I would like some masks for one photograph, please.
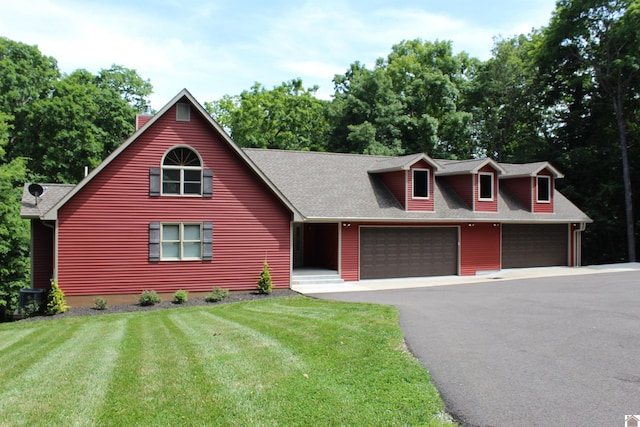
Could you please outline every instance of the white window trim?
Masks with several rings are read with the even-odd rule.
[[[477,186],[478,196],[478,201],[493,201],[495,197],[495,174],[492,172],[479,172],[478,175],[478,182]],[[485,198],[481,197],[482,192],[481,189],[481,180],[482,182],[481,176],[490,176],[491,178],[491,197],[489,198]]]
[[[203,257],[203,223],[190,223],[169,222],[160,224],[160,261],[200,261]],[[166,258],[163,253],[164,242],[169,243],[179,243],[179,258]],[[184,240],[184,227],[191,225],[200,226],[200,239],[197,241],[195,240]],[[186,257],[183,255],[184,251],[184,243],[195,243],[193,242],[199,242],[200,246],[200,257]],[[164,226],[174,226],[179,226],[179,233],[178,240],[164,240]]]
[[[198,151],[187,145],[176,145],[167,150],[161,159],[160,168],[160,196],[191,197],[202,197],[204,188],[204,175],[203,177],[204,165],[203,160]],[[169,153],[178,148],[185,148],[193,152],[198,158],[201,166],[180,166],[164,165],[165,159]],[[186,194],[184,192],[184,170],[200,170],[200,190],[199,194],[192,193]],[[179,193],[164,193],[164,170],[179,170],[180,174]]]
[[[423,168],[416,168],[412,170],[412,179],[411,198],[418,200],[429,200],[430,198],[431,191],[430,170]],[[427,172],[427,196],[415,196],[415,172],[418,171]]]
[[[543,175],[541,176],[536,176],[536,203],[548,204],[551,203],[551,177],[549,176]],[[540,200],[539,197],[540,179],[542,178],[547,180],[548,194],[548,200]]]

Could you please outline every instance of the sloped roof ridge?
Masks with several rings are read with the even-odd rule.
[[[346,156],[360,157],[369,159],[373,159],[373,158],[382,160],[393,159],[397,156],[377,155],[373,155],[358,153],[347,153],[337,152],[317,151],[295,150],[279,149],[267,148],[245,147],[240,147],[245,151],[259,151],[280,152],[291,153],[304,154],[325,155],[345,157]]]

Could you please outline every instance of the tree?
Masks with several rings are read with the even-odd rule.
[[[207,110],[230,134],[236,143],[243,147],[269,148],[293,150],[325,150],[326,142],[327,122],[325,116],[325,102],[315,97],[316,87],[304,89],[301,79],[295,79],[268,90],[259,83],[255,83],[250,90],[245,90],[238,97],[226,96],[217,101],[204,104]]]
[[[466,53],[453,54],[452,43],[448,41],[429,42],[416,39],[395,44],[387,58],[385,68],[391,79],[394,92],[400,95],[406,102],[406,113],[416,125],[407,129],[403,134],[404,143],[408,153],[426,152],[434,156],[454,158],[469,158],[475,150],[471,141],[471,113],[460,109],[468,83],[475,73],[478,61],[469,57]],[[425,133],[436,141],[425,141],[424,137]]]
[[[344,75],[336,75],[334,79],[335,91],[334,98],[328,109],[329,121],[332,127],[329,140],[329,147],[330,151],[388,155],[395,155],[404,154],[405,150],[402,139],[403,127],[407,127],[407,118],[404,114],[405,106],[401,99],[393,90],[391,80],[383,68],[377,67],[373,70],[369,70],[363,65],[356,61]]]
[[[540,160],[539,150],[546,144],[546,135],[545,110],[541,102],[540,88],[536,78],[538,74],[534,58],[534,52],[541,34],[537,32],[527,36],[521,35],[506,39],[497,39],[492,50],[492,57],[478,67],[477,74],[470,84],[470,89],[465,100],[468,110],[473,112],[473,129],[477,144],[482,154],[499,161],[514,162],[523,162]]]
[[[397,155],[398,154],[425,152],[436,157],[467,158],[476,153],[471,137],[471,114],[460,109],[465,91],[478,63],[465,54],[453,55],[451,42],[427,42],[417,39],[396,44],[386,59],[379,58],[371,71],[358,62],[352,64],[345,74],[334,76],[335,95],[328,112],[332,128],[330,148],[339,151]]]
[[[27,221],[20,218],[20,203],[22,192],[21,184],[26,177],[25,159],[19,158],[6,162],[6,153],[4,148],[8,143],[8,115],[0,111],[0,321],[4,320],[6,316],[14,311],[17,306],[18,298],[20,289],[28,287],[29,263],[29,226]]]
[[[586,75],[594,86],[593,94],[607,100],[612,110],[618,136],[624,192],[628,261],[636,262],[636,252],[631,177],[628,142],[628,117],[630,113],[627,107],[630,101],[636,100],[640,92],[639,77],[640,67],[640,3],[636,0],[559,0],[550,24],[545,33],[544,44],[541,49],[541,62],[547,65],[547,76],[563,75],[568,79],[583,80]]]

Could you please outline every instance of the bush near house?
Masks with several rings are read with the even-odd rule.
[[[271,294],[273,285],[269,269],[269,266],[266,259],[263,264],[263,269],[260,275],[260,277],[257,283],[257,288],[259,293],[264,294]]]
[[[141,295],[138,299],[139,306],[151,306],[163,302],[155,290],[144,290]]]
[[[45,314],[49,315],[53,315],[63,313],[70,307],[66,303],[64,293],[59,287],[58,283],[54,279],[51,283],[51,289],[48,295],[48,300],[47,305],[45,309]]]

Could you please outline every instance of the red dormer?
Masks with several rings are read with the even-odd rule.
[[[497,163],[491,159],[475,159],[464,161],[445,161],[444,167],[438,176],[445,176],[448,184],[458,195],[473,211],[482,212],[498,212],[498,196],[499,190],[498,177],[506,171]]]
[[[508,192],[529,211],[535,213],[554,213],[554,201],[555,179],[563,178],[563,174],[556,169],[547,162],[537,162],[539,163],[503,165],[507,172],[501,179],[501,183]]]
[[[430,212],[434,211],[434,196],[435,184],[434,177],[435,171],[440,170],[440,165],[423,153],[395,158],[376,163],[369,173],[377,174],[385,185],[406,211],[422,211]]]

